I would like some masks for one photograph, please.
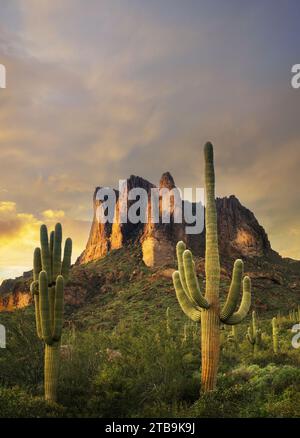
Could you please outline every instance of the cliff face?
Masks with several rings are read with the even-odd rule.
[[[27,306],[31,303],[32,299],[29,289],[32,275],[31,276],[31,272],[24,272],[22,277],[19,277],[15,279],[9,279],[3,281],[0,287],[0,311],[14,311],[15,309],[22,308]]]
[[[258,222],[252,212],[243,206],[235,196],[231,196],[216,200],[218,219],[219,245],[221,254],[227,254],[233,257],[239,256],[248,257],[258,256],[258,257],[270,255],[271,253],[276,254],[272,249],[267,235],[264,229]]]
[[[120,199],[120,191],[113,189],[116,197],[116,205],[114,215],[116,219],[112,223],[102,223],[97,220],[97,211],[103,211],[102,205],[103,203],[97,199],[97,194],[101,187],[96,187],[93,197],[93,220],[88,241],[85,249],[76,262],[82,264],[103,257],[111,250],[120,248],[125,244],[141,235],[144,224],[140,223],[136,224],[126,223],[120,223],[118,219],[119,215]],[[150,192],[154,185],[140,177],[132,175],[126,182],[128,191],[134,188],[144,188],[150,198]],[[135,202],[126,199],[127,209]]]
[[[101,202],[96,200],[97,188],[94,195],[93,201],[94,217],[88,242],[86,248],[76,263],[82,264],[105,256],[110,250],[119,248],[130,242],[134,242],[142,247],[143,260],[147,266],[153,267],[165,264],[173,264],[176,244],[179,240],[184,240],[196,255],[203,256],[205,251],[205,230],[200,234],[186,234],[185,229],[186,223],[179,224],[174,222],[174,198],[167,207],[159,198],[159,223],[153,223],[149,220],[145,223],[129,224],[120,224],[117,219],[111,224],[102,224],[97,221],[96,214],[97,207],[101,207]],[[218,217],[219,244],[221,256],[238,257],[260,257],[275,254],[272,250],[266,233],[251,211],[244,207],[234,195],[216,200]],[[148,195],[148,218],[151,217],[150,191],[156,186],[137,176],[131,176],[127,181],[128,190],[135,188],[144,188]],[[162,175],[158,188],[175,189],[175,182],[169,172]],[[166,224],[161,220],[166,208],[169,208],[170,223]],[[117,200],[115,211],[115,218],[117,218],[120,206],[119,199],[119,192],[115,191]],[[128,209],[134,201],[127,201]],[[191,207],[195,208],[195,204]]]

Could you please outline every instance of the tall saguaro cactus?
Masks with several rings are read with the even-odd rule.
[[[31,291],[34,296],[37,336],[45,343],[44,374],[44,379],[45,399],[51,401],[56,401],[60,353],[60,346],[63,323],[64,293],[64,287],[68,280],[71,262],[72,242],[70,238],[66,239],[63,259],[61,262],[62,230],[61,224],[57,223],[55,227],[55,231],[51,232],[49,240],[46,226],[42,225],[40,231],[40,236],[41,248],[36,248],[34,252],[34,258],[33,281],[31,285]]]
[[[254,310],[252,313],[252,320],[247,332],[246,337],[249,342],[253,347],[253,351],[254,353],[258,351],[261,345],[262,341],[262,334],[257,322],[256,313]]]
[[[179,303],[184,313],[194,321],[201,322],[201,339],[202,373],[201,380],[203,392],[215,389],[220,353],[220,322],[231,325],[239,324],[246,316],[251,304],[251,285],[249,276],[243,277],[243,260],[236,260],[234,265],[233,274],[228,296],[223,308],[220,309],[219,297],[220,277],[220,268],[217,227],[217,215],[215,199],[215,181],[213,147],[211,143],[206,143],[204,148],[205,166],[206,210],[205,216],[206,228],[206,253],[205,268],[206,274],[205,295],[202,295],[196,273],[192,253],[186,249],[184,242],[178,242],[177,247],[178,270],[173,275],[173,281]],[[237,311],[236,309],[242,285],[243,285],[243,294],[241,303]]]

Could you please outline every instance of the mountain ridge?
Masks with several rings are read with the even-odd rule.
[[[116,195],[116,202],[113,223],[100,223],[97,218],[97,213],[105,204],[97,199],[97,194],[101,187],[96,187],[93,197],[93,209],[94,213],[89,238],[85,249],[77,260],[77,264],[85,263],[105,256],[109,251],[120,248],[128,243],[133,241],[142,246],[143,260],[148,267],[159,266],[173,261],[176,244],[179,240],[183,240],[192,250],[195,255],[203,256],[205,249],[205,231],[199,234],[187,234],[185,228],[187,224],[184,220],[180,223],[176,223],[175,216],[174,198],[171,198],[167,208],[170,215],[170,223],[163,223],[162,218],[166,210],[162,196],[159,200],[159,223],[154,223],[149,220],[152,214],[151,191],[156,185],[138,176],[132,175],[126,181],[128,193],[132,188],[141,188],[145,190],[148,196],[147,217],[144,224],[140,222],[136,224],[119,222],[120,200],[120,194],[118,190],[113,189]],[[265,256],[271,254],[275,257],[280,257],[278,253],[272,249],[267,234],[250,210],[243,206],[233,194],[228,197],[216,198],[220,253],[232,257],[244,256],[248,257],[255,256]],[[176,189],[175,180],[169,172],[164,172],[156,189]],[[196,209],[196,203],[190,203],[194,214]],[[133,203],[127,199],[127,211]],[[181,209],[185,209],[185,201],[181,200]]]
[[[75,307],[82,306],[97,294],[106,294],[110,289],[110,283],[126,280],[130,283],[130,275],[124,274],[122,266],[119,271],[118,263],[124,265],[131,252],[138,254],[135,258],[138,274],[161,275],[166,288],[172,290],[171,272],[176,267],[175,246],[178,240],[185,240],[187,245],[195,255],[198,274],[204,278],[205,230],[199,235],[185,235],[184,230],[185,224],[174,223],[174,211],[171,211],[171,224],[152,224],[148,222],[144,224],[121,224],[117,221],[113,224],[100,224],[96,221],[95,214],[98,204],[96,198],[98,186],[93,195],[93,208],[94,216],[88,241],[85,249],[72,268],[71,279],[66,289],[66,304]],[[223,279],[230,279],[234,258],[242,258],[245,262],[246,269],[254,284],[254,292],[257,296],[254,306],[265,306],[264,299],[259,298],[265,290],[277,295],[275,308],[280,308],[280,301],[285,300],[287,292],[299,302],[300,294],[300,262],[283,258],[272,248],[266,232],[256,219],[255,214],[241,204],[234,195],[216,199],[218,219],[219,245]],[[0,311],[10,311],[30,305],[32,301],[29,288],[32,277],[32,270],[15,279],[4,280],[0,288]],[[127,188],[142,187],[148,191],[156,186],[145,179],[132,175],[127,180]],[[167,172],[162,175],[159,187],[172,188],[176,186],[171,173]],[[112,273],[106,272],[109,261],[113,264],[117,262]],[[116,211],[118,208],[118,191],[115,191],[117,200]]]

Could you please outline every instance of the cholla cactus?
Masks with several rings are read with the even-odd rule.
[[[51,232],[49,242],[47,227],[42,225],[40,231],[41,248],[36,248],[34,252],[34,266],[33,273],[34,277],[31,286],[31,291],[34,297],[37,335],[45,344],[44,379],[45,399],[53,402],[57,401],[56,400],[59,366],[60,350],[60,345],[63,322],[64,292],[64,287],[69,277],[69,272],[71,263],[72,241],[68,238],[65,243],[64,256],[61,262],[62,224],[56,224],[55,231]]]
[[[279,340],[278,335],[279,333],[277,321],[276,317],[273,317],[272,320],[272,332],[273,346],[273,350],[276,355],[279,351]]]
[[[178,270],[173,275],[173,281],[179,303],[184,313],[192,320],[201,323],[202,383],[202,388],[204,392],[215,389],[220,353],[220,322],[231,325],[239,324],[246,316],[251,304],[251,285],[249,277],[243,277],[243,260],[237,260],[234,265],[232,280],[225,306],[220,310],[219,296],[220,280],[220,268],[217,227],[217,216],[215,198],[215,182],[213,152],[213,147],[211,143],[207,143],[204,148],[205,162],[206,213],[206,255],[205,268],[206,272],[205,295],[202,295],[199,283],[196,274],[193,258],[191,251],[187,250],[184,242],[178,242],[177,247]],[[242,285],[243,285],[243,296],[239,309],[236,311]]]
[[[253,352],[257,352],[261,346],[262,342],[262,334],[260,328],[258,328],[257,320],[255,311],[253,311],[252,314],[252,319],[251,324],[248,328],[247,335],[246,333],[246,338],[252,346],[253,348]]]

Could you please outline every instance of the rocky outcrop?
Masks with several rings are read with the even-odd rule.
[[[200,234],[186,234],[185,229],[186,223],[175,223],[174,198],[170,197],[170,201],[167,206],[160,195],[159,200],[159,223],[154,223],[150,219],[143,223],[120,223],[118,219],[120,207],[120,193],[115,190],[116,196],[115,218],[113,224],[97,222],[96,211],[102,206],[102,202],[95,199],[99,188],[96,188],[93,200],[94,217],[88,242],[86,248],[76,263],[82,264],[105,256],[110,250],[119,248],[132,241],[141,246],[145,265],[152,267],[170,264],[174,264],[175,246],[179,240],[184,240],[191,249],[195,255],[203,256],[205,251],[205,230]],[[238,257],[260,257],[276,253],[272,251],[268,236],[251,211],[244,207],[235,196],[219,198],[216,201],[218,216],[219,244],[221,256]],[[156,187],[144,179],[136,176],[132,176],[126,181],[127,189],[138,188],[144,188],[148,195],[147,217],[151,219],[152,209],[150,198],[151,190]],[[170,190],[176,188],[174,178],[167,172],[162,175],[158,188]],[[167,208],[170,215],[170,223],[163,223],[162,218]],[[135,202],[127,200],[127,209]],[[195,203],[191,206],[195,210]]]
[[[25,307],[29,305],[32,300],[31,295],[29,291],[31,278],[32,278],[32,272],[24,272],[22,276],[15,279],[8,279],[3,281],[0,287],[0,311],[13,311],[16,309]]]
[[[258,222],[253,213],[242,205],[236,197],[232,195],[232,196],[219,199],[216,200],[218,219],[219,245],[221,254],[227,254],[233,257],[240,256],[244,257],[263,256],[268,255],[272,252],[270,243],[267,235],[264,229]]]
[[[149,220],[145,225],[140,240],[142,247],[143,261],[148,266],[160,266],[166,264],[172,264],[174,259],[174,254],[175,242],[187,239],[185,232],[185,224],[175,223],[174,216],[175,212],[174,199],[172,196],[164,203],[162,197],[159,198],[159,223],[154,223]],[[173,178],[169,172],[167,172],[162,175],[158,189],[164,189],[171,190],[176,188]],[[162,218],[165,213],[170,215],[170,223],[163,223]],[[149,202],[148,207],[148,218],[151,218],[151,205]]]
[[[97,195],[101,187],[96,187],[93,197],[93,220],[88,241],[85,249],[76,262],[82,264],[103,257],[111,250],[120,248],[127,243],[141,234],[144,224],[140,223],[136,224],[129,223],[120,223],[119,219],[120,205],[120,191],[113,189],[116,197],[116,203],[113,223],[101,223],[96,217],[103,212],[103,203],[97,199]],[[137,176],[131,175],[130,178],[126,180],[127,192],[134,188],[144,188],[150,197],[151,188],[155,186],[142,178]],[[126,199],[127,211],[134,202]]]
[[[0,312],[5,311],[11,312],[17,309],[26,307],[30,304],[32,300],[29,291],[17,291],[19,292],[14,292],[10,294],[0,297]]]

